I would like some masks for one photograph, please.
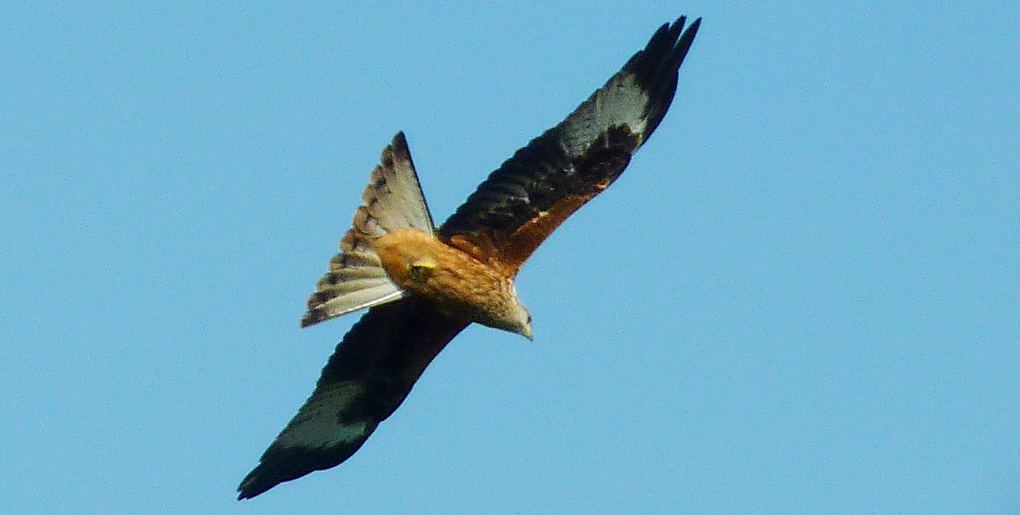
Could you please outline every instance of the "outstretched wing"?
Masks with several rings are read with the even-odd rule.
[[[449,243],[475,255],[494,257],[506,269],[514,274],[544,239],[571,214],[611,184],[627,166],[631,157],[657,127],[671,104],[677,85],[679,68],[690,47],[700,24],[700,17],[684,30],[685,16],[670,25],[664,25],[654,34],[645,48],[634,55],[621,69],[562,122],[522,148],[496,170],[439,229],[440,237]]]
[[[416,229],[432,235],[435,231],[432,220],[420,187],[404,134],[400,131],[382,152],[379,164],[372,171],[369,184],[362,193],[363,205],[356,210],[351,227],[338,244],[341,252],[331,259],[328,272],[319,279],[314,292],[308,299],[306,313],[300,322],[303,327],[358,310],[397,300],[406,294],[391,282],[371,244],[374,239],[398,228]]]
[[[359,449],[381,421],[387,418],[401,403],[425,368],[445,345],[468,324],[444,315],[430,304],[415,296],[409,296],[398,301],[371,308],[347,334],[325,366],[312,395],[262,456],[259,465],[245,477],[238,489],[240,499],[253,497],[280,483],[301,477],[313,471],[331,468],[346,460]]]

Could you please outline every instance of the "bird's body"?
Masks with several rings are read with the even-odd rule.
[[[530,315],[517,298],[513,280],[528,257],[566,218],[613,183],[664,117],[676,91],[678,72],[699,27],[700,19],[685,28],[684,17],[661,27],[641,50],[566,119],[525,146],[493,172],[441,227],[434,227],[403,133],[398,133],[382,153],[380,163],[373,171],[350,228],[340,241],[340,253],[334,256],[308,301],[303,327],[368,307],[368,312],[351,328],[325,366],[313,394],[275,440],[238,488],[241,499],[253,497],[284,481],[338,465],[357,451],[378,425],[402,403],[425,368],[452,338],[473,322],[532,338]]]
[[[436,237],[414,229],[398,229],[375,240],[373,245],[388,276],[397,286],[431,302],[445,314],[455,318],[517,333],[531,339],[530,316],[517,298],[512,277],[503,270],[499,260],[483,254],[469,254],[474,248],[466,246],[466,251],[442,242]]]

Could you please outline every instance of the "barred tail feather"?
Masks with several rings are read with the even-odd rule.
[[[433,236],[435,231],[403,133],[397,133],[390,144],[383,150],[380,162],[371,173],[370,180],[362,195],[363,205],[356,210],[352,225],[339,243],[340,252],[331,259],[328,272],[318,280],[314,293],[308,298],[306,314],[301,318],[301,326],[305,327],[328,319],[402,298],[406,293],[392,283],[384,270],[372,245],[375,239],[399,228],[417,229]]]

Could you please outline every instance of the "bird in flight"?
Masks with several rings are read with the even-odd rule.
[[[522,264],[548,235],[575,211],[609,186],[624,171],[632,156],[657,127],[670,106],[677,87],[679,69],[699,28],[700,17],[685,28],[685,16],[672,23],[661,26],[641,50],[562,122],[529,143],[494,171],[442,226],[435,228],[421,190],[404,135],[397,133],[372,172],[351,226],[310,298],[300,326],[304,327],[368,307],[368,311],[348,332],[326,364],[312,394],[239,485],[239,499],[251,498],[285,481],[341,464],[357,451],[376,428],[401,404],[423,371],[448,342],[472,322],[532,338],[531,316],[516,296],[513,281]]]

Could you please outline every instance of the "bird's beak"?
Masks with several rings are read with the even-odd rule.
[[[532,329],[531,328],[530,324],[529,324],[524,327],[522,333],[521,331],[521,335],[528,339],[529,341],[533,341]]]

